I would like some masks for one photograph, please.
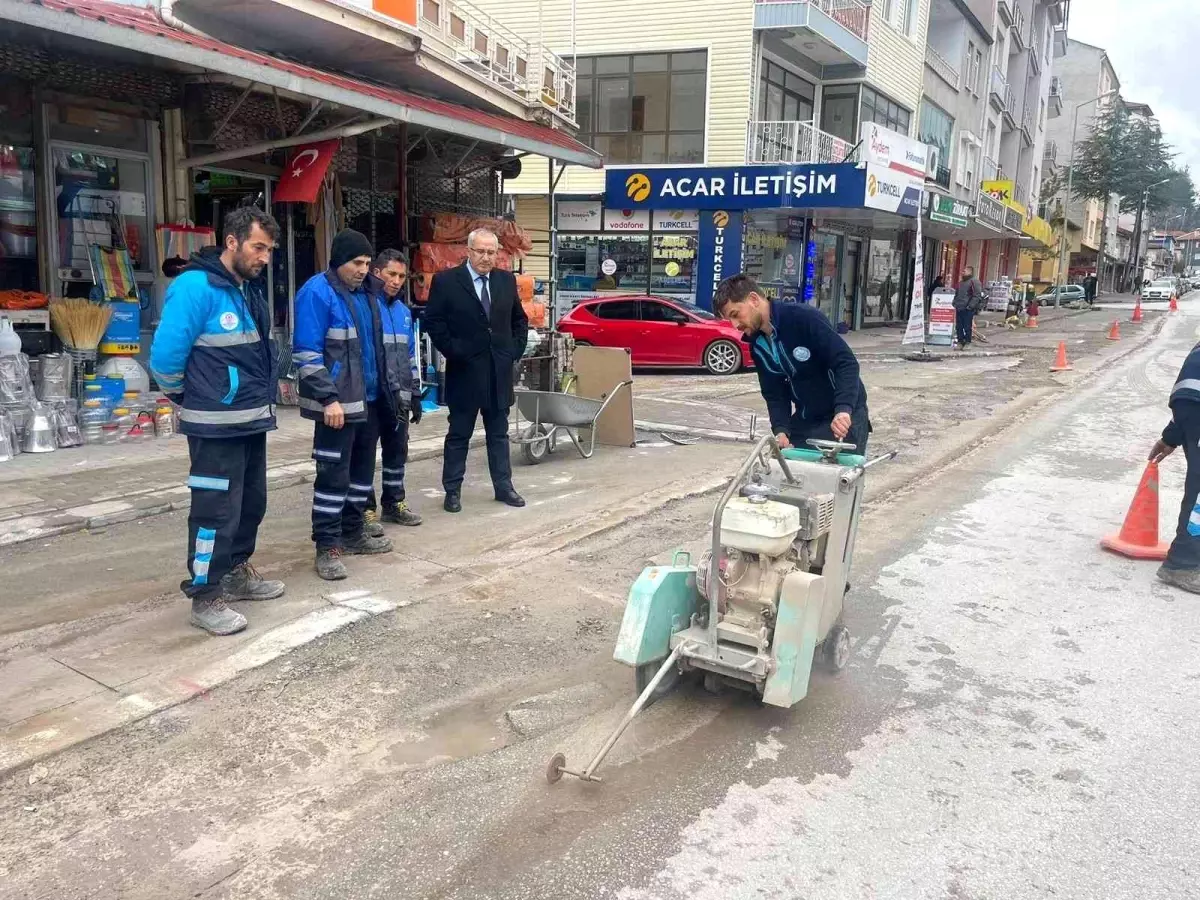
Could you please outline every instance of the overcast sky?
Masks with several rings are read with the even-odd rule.
[[[1189,165],[1194,183],[1200,184],[1200,0],[1072,0],[1067,36],[1106,49],[1121,83],[1121,95],[1127,101],[1148,103],[1158,118],[1166,140],[1177,154],[1176,165]]]

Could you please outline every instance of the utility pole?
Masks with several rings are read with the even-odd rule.
[[[1148,205],[1150,191],[1154,188],[1168,182],[1172,178],[1166,178],[1147,186],[1143,193],[1135,222],[1135,241],[1132,247],[1133,272],[1136,279],[1135,286],[1140,285],[1142,270],[1143,272],[1142,257],[1143,227]]]

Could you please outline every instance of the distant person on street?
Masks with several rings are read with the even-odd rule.
[[[214,635],[230,635],[246,628],[247,618],[227,605],[227,601],[276,599],[285,593],[283,582],[264,580],[250,563],[267,504],[266,433],[277,428],[274,407],[276,392],[275,362],[269,341],[271,319],[260,278],[278,241],[279,229],[274,218],[256,207],[241,207],[227,214],[222,225],[222,246],[201,250],[172,282],[151,348],[150,367],[159,385],[179,407],[180,431],[188,437],[190,503],[187,565],[191,576],[180,588],[192,602],[190,623]]]
[[[973,267],[968,266],[963,269],[963,277],[955,291],[955,296],[952,304],[955,311],[957,342],[958,349],[963,350],[972,343],[974,317],[983,305],[983,286],[975,276]]]
[[[1186,459],[1186,479],[1176,533],[1166,559],[1157,571],[1158,579],[1190,592],[1200,594],[1200,345],[1196,345],[1185,360],[1169,399],[1172,419],[1152,448],[1149,457],[1152,462],[1160,462],[1180,446],[1184,447]]]
[[[743,273],[721,281],[713,296],[713,311],[732,323],[741,331],[754,356],[761,392],[767,404],[772,429],[781,447],[804,447],[808,439],[836,440],[855,445],[859,454],[864,454],[871,429],[865,387],[861,381],[858,361],[849,346],[820,311],[810,305],[773,303],[764,296],[753,278]]]
[[[487,457],[495,500],[517,508],[526,504],[513,487],[508,438],[508,418],[513,399],[514,366],[523,356],[528,338],[528,321],[517,294],[514,274],[496,268],[499,241],[494,233],[480,229],[468,234],[468,259],[463,265],[435,274],[422,321],[434,345],[446,359],[445,384],[449,423],[444,449],[443,478],[445,511],[460,513],[462,484],[465,476],[469,444],[478,418],[482,416],[486,437]]]
[[[1084,285],[1085,299],[1089,306],[1093,305],[1096,298],[1097,279],[1095,275],[1088,275],[1084,280]]]
[[[392,551],[392,542],[385,537],[366,533],[364,511],[373,486],[376,454],[381,417],[390,422],[400,414],[396,406],[407,384],[400,380],[401,369],[408,371],[410,363],[406,346],[401,360],[393,319],[384,309],[383,291],[365,283],[374,254],[369,240],[356,230],[344,229],[332,240],[329,270],[311,277],[296,295],[293,361],[298,369],[301,415],[314,421],[313,455],[316,465],[312,510],[312,538],[316,546],[315,567],[322,580],[339,580],[348,577],[342,554],[378,554]]]
[[[395,354],[388,357],[389,364],[395,363],[401,369],[394,375],[401,386],[394,403],[379,403],[379,439],[382,450],[382,514],[377,509],[374,487],[368,497],[365,517],[367,533],[379,536],[382,532],[380,521],[407,526],[419,526],[423,519],[407,506],[404,481],[409,441],[409,422],[419,424],[422,417],[421,399],[413,394],[418,381],[414,373],[416,355],[415,338],[411,313],[404,301],[403,292],[408,270],[408,258],[399,250],[387,249],[377,255],[365,284],[368,291],[381,300],[381,315],[391,321],[385,323],[385,341],[395,344]]]

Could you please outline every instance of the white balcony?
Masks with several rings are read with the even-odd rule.
[[[1027,49],[1029,44],[1029,37],[1027,31],[1027,25],[1024,12],[1021,7],[1018,5],[1013,7],[1011,32],[1014,47],[1019,50]]]
[[[856,162],[855,144],[818,129],[812,122],[749,121],[748,127],[746,159],[748,163],[773,164],[806,164]]]
[[[926,45],[926,65],[945,82],[957,91],[961,87],[961,76],[959,70],[950,63],[930,45]]]
[[[1014,12],[1014,5],[1013,0],[998,0],[996,9],[1002,23],[1006,26],[1011,26],[1013,22]]]
[[[1006,98],[1009,91],[1007,80],[999,68],[993,66],[991,71],[989,87],[989,99],[994,107],[998,111],[1004,111]]]
[[[856,70],[865,68],[867,61],[867,40],[870,6],[866,0],[755,0],[755,29],[769,30],[792,49],[823,67],[851,67]]]
[[[1026,142],[1027,146],[1032,146],[1034,142],[1035,126],[1033,109],[1032,104],[1026,102],[1025,107],[1022,112],[1020,120],[1020,126],[1023,140]]]
[[[1056,142],[1052,141],[1047,141],[1044,146],[1043,157],[1044,167],[1056,167],[1058,160],[1058,146]]]
[[[1065,27],[1056,27],[1053,32],[1052,38],[1053,48],[1053,55],[1056,59],[1064,57],[1067,51],[1067,41],[1068,43],[1067,31]]]
[[[497,20],[463,0],[421,0],[419,22],[424,46],[450,59],[461,69],[515,94],[531,106],[543,106],[568,123],[575,124],[576,73],[572,64],[536,42],[530,41],[504,26]]]
[[[1062,114],[1063,102],[1063,84],[1061,79],[1057,76],[1053,76],[1051,80],[1047,102],[1047,114],[1048,118],[1057,118]]]

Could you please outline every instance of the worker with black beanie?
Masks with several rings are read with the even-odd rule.
[[[364,511],[373,485],[381,403],[385,418],[394,418],[407,387],[398,375],[408,369],[409,360],[397,358],[399,344],[390,318],[382,311],[383,297],[368,274],[374,251],[367,237],[348,228],[338,233],[331,244],[330,269],[309,279],[296,295],[293,361],[298,371],[301,415],[315,421],[313,457],[316,463],[312,520],[317,572],[325,580],[339,580],[348,577],[342,554],[374,554],[392,551],[390,539],[364,529]]]

